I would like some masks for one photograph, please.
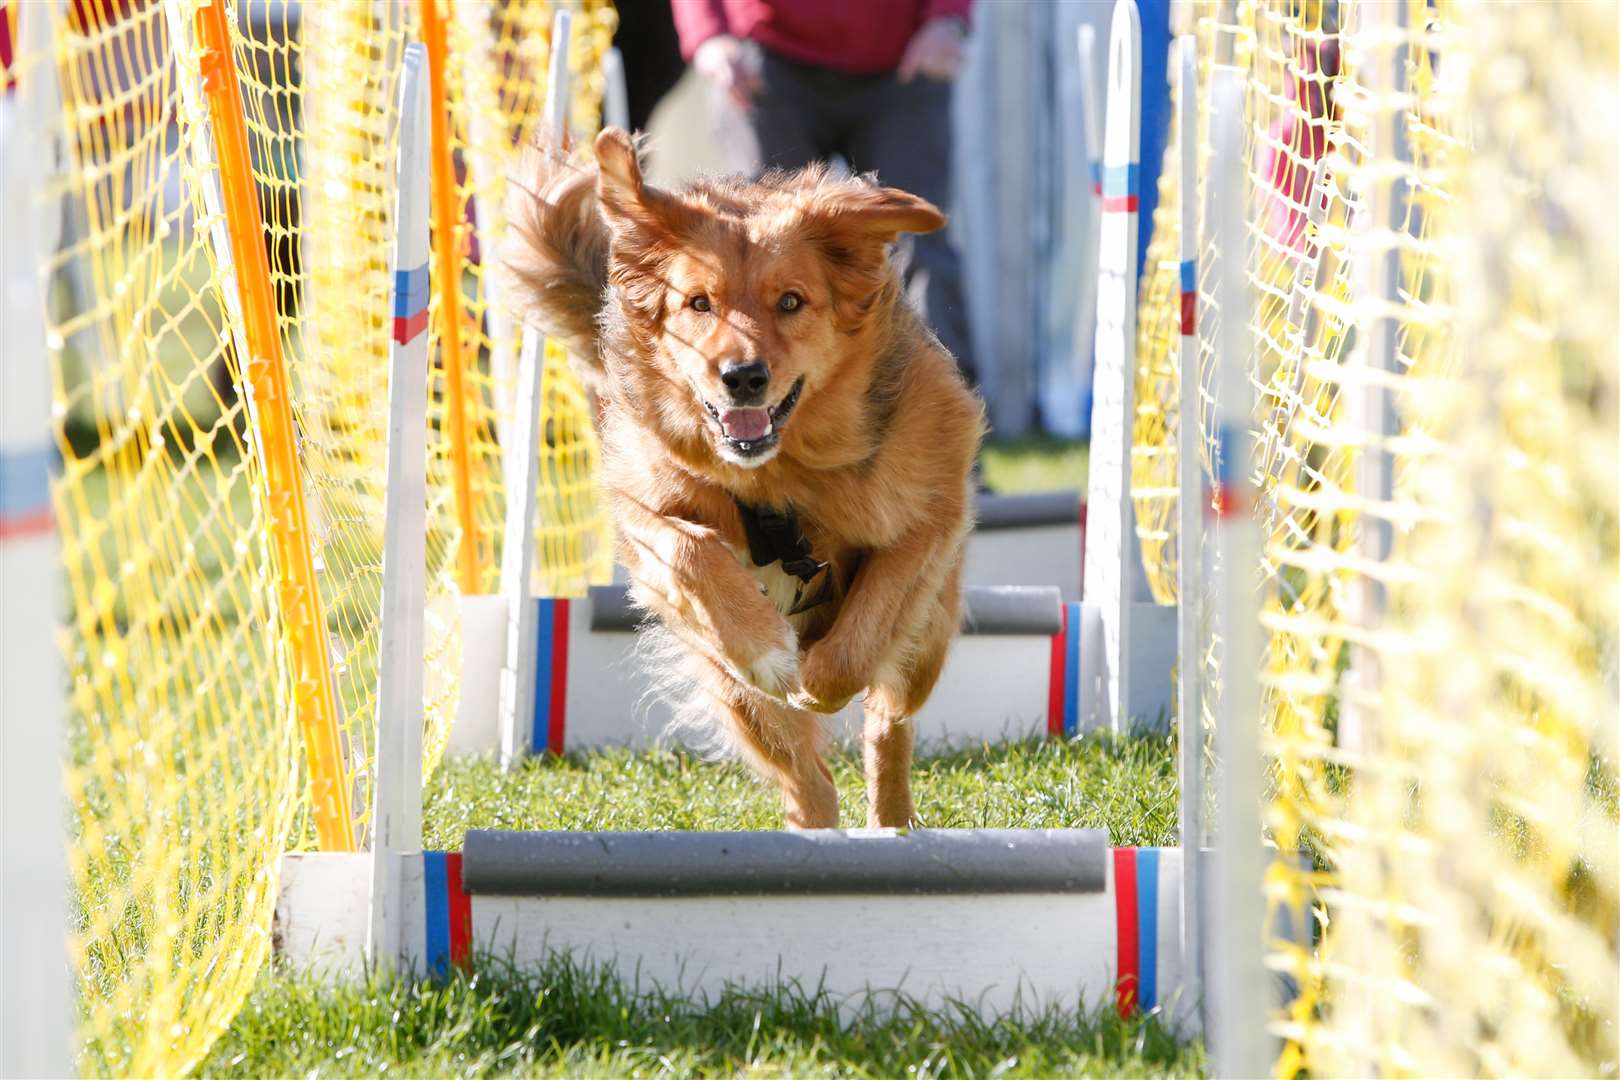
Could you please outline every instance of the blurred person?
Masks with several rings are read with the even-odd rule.
[[[842,156],[854,173],[875,172],[881,183],[914,193],[943,208],[951,203],[951,84],[964,62],[971,0],[670,0],[683,55],[731,108],[721,134],[732,154],[751,164],[792,169]],[[943,231],[913,237],[906,277],[908,294],[972,383],[976,381],[957,255]]]
[[[612,44],[621,52],[625,77],[629,124],[632,131],[645,131],[648,127],[654,110],[679,80],[686,69],[668,0],[617,0],[618,21]]]

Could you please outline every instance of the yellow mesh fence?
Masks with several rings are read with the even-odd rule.
[[[215,146],[201,101],[195,0],[72,0],[55,22],[52,53],[17,56],[15,73],[53,69],[62,91],[63,169],[38,212],[64,215],[63,241],[45,267],[61,479],[54,490],[69,607],[62,639],[68,667],[70,854],[77,920],[71,947],[80,976],[84,1072],[148,1076],[187,1071],[230,1021],[267,958],[280,854],[314,839],[296,681],[270,528],[272,503],[238,350],[243,338],[231,264],[215,246],[220,220]],[[377,674],[400,55],[421,33],[418,4],[262,1],[226,7],[264,233],[263,251],[235,253],[268,265],[279,337],[289,370],[303,484],[357,837],[363,840],[370,807]],[[552,3],[440,3],[450,26],[446,79],[460,221],[455,230],[468,396],[466,415],[482,590],[495,589],[503,495],[499,438],[510,389],[496,378],[497,337],[515,350],[516,331],[491,310],[485,254],[497,249],[499,188],[543,102]],[[585,396],[559,356],[548,357],[540,548],[543,585],[563,594],[608,577],[612,552],[592,483],[595,445]],[[431,341],[428,684],[426,768],[441,754],[458,695],[457,557],[461,537],[451,472],[435,281]],[[616,22],[610,3],[575,5],[575,129],[593,131],[601,90],[599,62]],[[48,4],[0,4],[8,23],[48,15]]]
[[[1199,44],[1200,136],[1206,135],[1212,59],[1234,66],[1243,81],[1252,383],[1256,387],[1265,654],[1262,677],[1267,841],[1279,851],[1265,882],[1271,912],[1310,910],[1308,931],[1268,942],[1267,964],[1296,991],[1270,1026],[1283,1040],[1278,1074],[1599,1074],[1616,1068],[1616,831],[1620,816],[1614,735],[1617,594],[1615,237],[1614,142],[1590,109],[1620,87],[1613,5],[1291,2],[1189,5]],[[1156,600],[1176,602],[1177,204],[1174,132],[1140,299],[1133,489],[1141,548]],[[1200,242],[1200,454],[1210,476],[1213,312],[1207,287],[1222,254]],[[1201,641],[1207,722],[1224,679],[1255,677],[1222,668],[1220,642]],[[1394,183],[1406,190],[1403,218],[1381,229],[1368,220],[1372,193]],[[1372,390],[1386,386],[1397,422],[1393,435],[1370,434]],[[1368,366],[1377,321],[1393,322],[1393,370]],[[1374,135],[1391,116],[1403,121],[1407,154],[1397,157]],[[1362,538],[1382,522],[1393,538],[1389,558],[1368,559]],[[1373,268],[1390,255],[1397,292],[1380,300]],[[1367,487],[1375,454],[1393,461],[1389,490]],[[1381,81],[1398,56],[1401,86]]]
[[[1466,163],[1449,171],[1453,206],[1436,216],[1458,340],[1449,366],[1414,386],[1401,405],[1410,417],[1396,499],[1410,524],[1397,532],[1388,614],[1377,642],[1382,717],[1358,763],[1341,850],[1341,880],[1354,883],[1358,904],[1341,903],[1334,967],[1344,969],[1333,1030],[1316,1038],[1323,1070],[1338,1073],[1591,1076],[1613,1074],[1620,1059],[1620,785],[1616,664],[1620,603],[1620,492],[1615,469],[1620,413],[1619,215],[1612,191],[1620,160],[1610,118],[1592,104],[1620,101],[1620,13],[1614,5],[1477,4],[1460,9],[1444,57],[1465,41],[1469,61],[1452,73],[1465,100],[1471,140]]]
[[[517,141],[535,130],[542,116],[553,7],[549,4],[513,4],[502,7],[458,2],[448,33],[450,88],[456,143],[466,164],[457,193],[476,208],[464,243],[478,252],[466,271],[466,348],[490,359],[479,393],[494,406],[485,430],[509,423],[522,330],[495,296],[493,263],[505,234],[505,191]],[[535,588],[541,596],[580,596],[588,585],[605,583],[611,578],[612,556],[609,528],[595,482],[596,445],[588,399],[560,349],[549,345],[545,354]],[[576,75],[570,126],[576,137],[589,137],[598,127],[603,88],[600,58],[610,45],[618,17],[610,3],[597,0],[574,7],[570,68]],[[480,501],[480,520],[485,537],[500,536],[504,503],[496,498]],[[482,477],[492,493],[502,490],[493,455]]]

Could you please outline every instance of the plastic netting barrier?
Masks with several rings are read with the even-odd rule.
[[[1612,196],[1599,193],[1615,167],[1615,139],[1601,130],[1590,103],[1617,100],[1620,68],[1613,6],[1298,2],[1192,6],[1199,45],[1199,153],[1207,155],[1210,71],[1219,62],[1243,79],[1247,192],[1241,209],[1203,207],[1199,254],[1200,452],[1206,477],[1213,477],[1209,395],[1218,312],[1206,305],[1222,255],[1208,242],[1210,213],[1242,212],[1249,227],[1249,375],[1255,390],[1263,562],[1255,569],[1265,641],[1262,724],[1266,842],[1277,852],[1267,876],[1268,967],[1279,980],[1279,1074],[1592,1074],[1615,1067],[1617,977],[1616,568],[1620,561],[1613,459],[1617,385],[1614,308],[1579,298],[1615,295],[1617,226]],[[1161,171],[1161,198],[1141,293],[1132,484],[1139,540],[1155,599],[1176,602],[1177,219],[1175,161]],[[1255,676],[1223,669],[1219,639],[1203,639],[1205,723],[1215,714],[1221,680]],[[1400,192],[1394,221],[1371,220],[1378,192]],[[1386,366],[1374,355],[1382,329],[1392,343]],[[1379,428],[1378,401],[1388,401],[1394,425]],[[1380,265],[1395,287],[1380,292]]]
[[[70,0],[53,20],[50,54],[17,54],[13,74],[53,69],[60,88],[62,165],[38,212],[63,216],[63,239],[45,267],[61,479],[54,489],[68,602],[62,640],[68,668],[70,851],[85,1072],[144,1075],[185,1072],[232,1018],[268,955],[279,856],[315,839],[300,713],[307,701],[270,533],[284,493],[269,491],[251,384],[237,280],[243,258],[263,258],[273,292],[275,334],[286,362],[313,568],[324,622],[314,639],[326,650],[355,842],[366,841],[376,704],[398,81],[402,46],[425,32],[420,4],[244,2],[224,8],[263,231],[263,252],[222,252],[218,143],[201,96],[208,62],[194,0]],[[444,40],[444,96],[455,186],[451,227],[462,360],[465,495],[458,494],[438,272],[432,287],[428,685],[425,755],[430,770],[442,751],[459,690],[458,593],[494,590],[504,501],[499,441],[511,391],[501,352],[515,355],[518,330],[490,302],[488,261],[502,230],[499,193],[521,137],[540,115],[553,4],[437,1]],[[585,396],[558,353],[547,354],[538,584],[554,594],[578,593],[610,572],[611,547],[592,483],[595,446]],[[575,130],[594,130],[601,91],[600,60],[617,20],[611,4],[593,0],[575,8]],[[49,4],[0,4],[15,43],[17,18],[51,17]]]

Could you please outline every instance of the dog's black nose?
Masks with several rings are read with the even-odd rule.
[[[760,360],[724,364],[720,370],[721,380],[728,390],[734,402],[739,405],[757,404],[762,398],[770,379],[770,373],[766,364]]]

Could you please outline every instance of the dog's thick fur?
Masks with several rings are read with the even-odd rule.
[[[905,303],[887,249],[899,233],[938,230],[945,217],[926,201],[862,178],[836,180],[818,167],[755,181],[701,181],[675,193],[645,184],[631,140],[611,128],[597,138],[595,167],[538,144],[525,159],[510,209],[514,241],[504,257],[525,317],[570,348],[599,397],[603,472],[635,598],[679,641],[688,683],[743,757],[780,785],[789,827],[834,827],[838,818],[837,792],[822,758],[822,714],[835,712],[864,690],[868,824],[899,827],[912,822],[910,719],[929,696],[958,625],[964,544],[971,527],[971,469],[984,429],[983,406],[964,384],[951,357]],[[789,617],[798,583],[777,565],[754,567],[737,501],[795,510],[816,558],[829,564],[807,592],[817,593],[830,575],[833,600]],[[727,439],[721,365],[755,360],[768,365],[769,448]]]

